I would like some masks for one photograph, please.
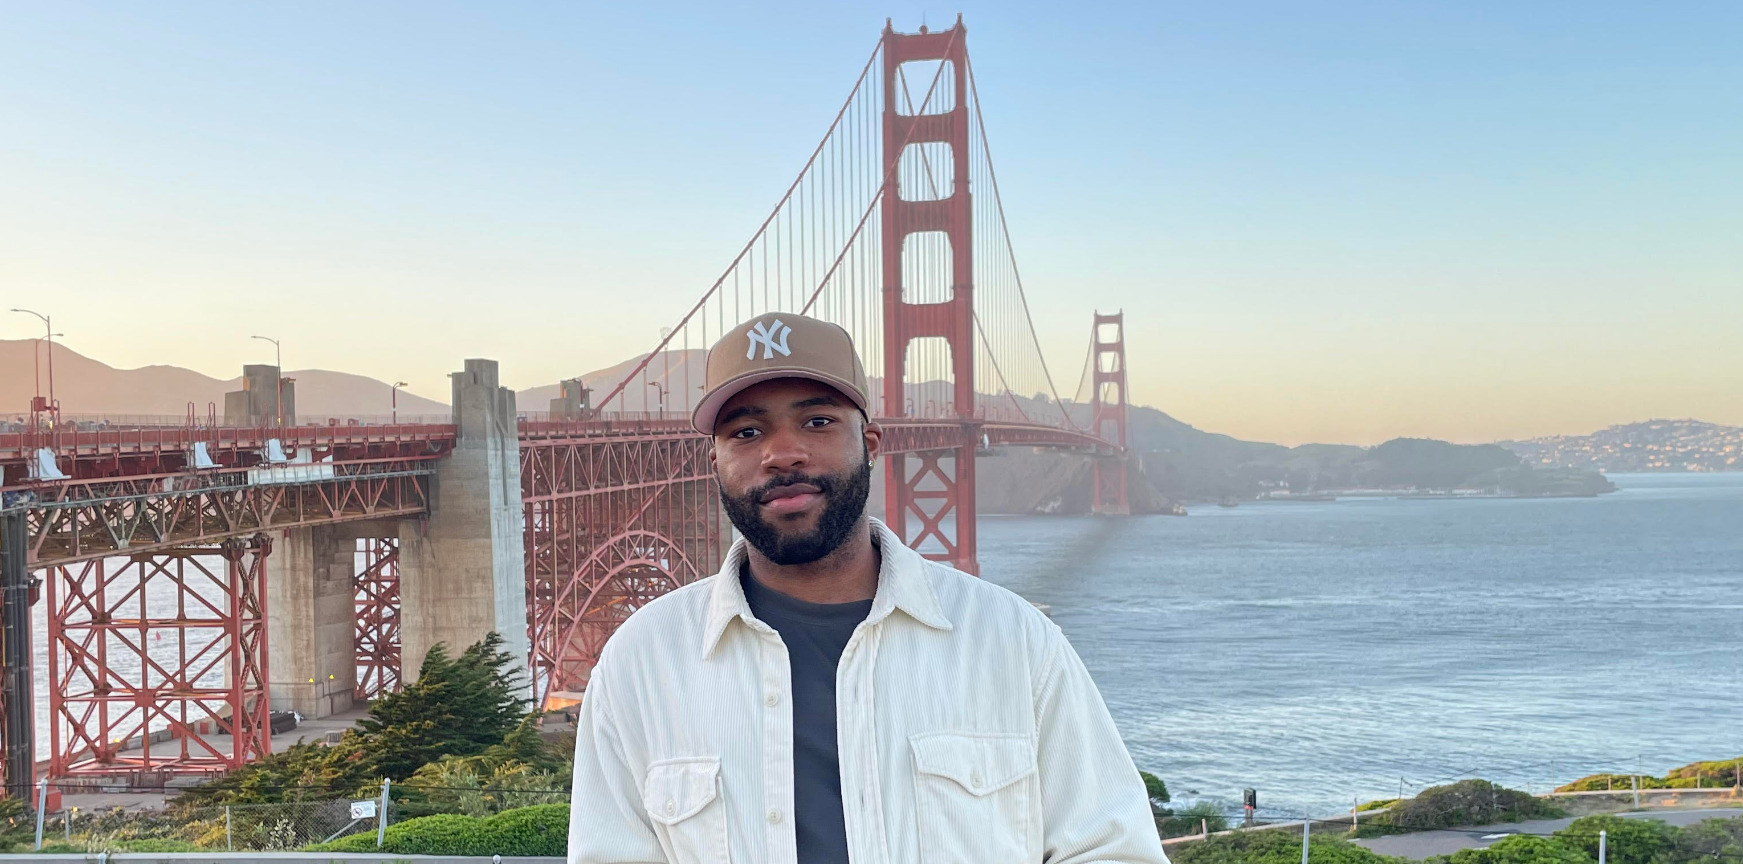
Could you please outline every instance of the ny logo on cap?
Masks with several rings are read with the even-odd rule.
[[[763,360],[772,360],[776,351],[783,356],[790,356],[790,350],[787,343],[787,338],[792,328],[783,324],[780,319],[775,319],[771,322],[758,322],[747,335],[749,340],[746,359],[755,359],[756,350],[759,343],[763,346]]]

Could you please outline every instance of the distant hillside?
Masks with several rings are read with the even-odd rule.
[[[1597,470],[1609,472],[1728,471],[1743,470],[1743,427],[1721,425],[1688,419],[1655,419],[1642,422],[1617,425],[1583,436],[1550,436],[1521,441],[1504,441],[1499,444],[1533,465]]]
[[[1245,453],[1220,442],[1200,448],[1189,445],[1176,451],[1142,453],[1147,473],[1164,494],[1187,500],[1248,499],[1284,488],[1293,493],[1345,490],[1445,491],[1458,489],[1521,495],[1590,495],[1613,491],[1615,487],[1597,472],[1579,469],[1533,468],[1499,445],[1461,445],[1429,439],[1395,439],[1371,448],[1343,445],[1310,444],[1294,448],[1250,449]]]
[[[203,417],[210,402],[222,410],[224,393],[241,388],[240,377],[222,381],[178,366],[149,366],[136,369],[117,369],[57,344],[54,350],[55,392],[65,414],[100,414],[114,416],[184,416],[191,401]],[[287,375],[295,379],[300,419],[389,414],[391,402],[390,384],[363,376],[324,370],[293,370]],[[36,387],[33,371],[34,340],[0,340],[0,414],[16,417],[26,412]],[[400,415],[449,415],[448,405],[403,392],[398,397]]]

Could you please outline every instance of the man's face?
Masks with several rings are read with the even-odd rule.
[[[791,565],[814,562],[842,545],[862,517],[870,488],[870,461],[875,457],[881,433],[875,424],[867,424],[850,399],[830,386],[805,379],[780,379],[759,383],[737,394],[722,407],[715,427],[713,457],[724,506],[730,519],[751,545],[776,564]]]

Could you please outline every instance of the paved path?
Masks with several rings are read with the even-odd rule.
[[[1436,855],[1448,855],[1460,849],[1486,847],[1510,834],[1549,834],[1566,827],[1575,820],[1571,818],[1536,820],[1476,827],[1454,831],[1436,830],[1353,841],[1380,854],[1418,859]],[[1666,809],[1631,812],[1616,814],[1628,818],[1659,819],[1678,827],[1714,818],[1743,817],[1743,809],[1735,808],[1714,809]]]

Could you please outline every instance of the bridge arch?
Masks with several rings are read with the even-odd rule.
[[[657,531],[631,530],[616,535],[596,547],[557,592],[535,653],[541,655],[536,662],[546,680],[538,698],[549,707],[573,703],[585,688],[607,640],[631,614],[655,598],[704,576],[679,542]]]

